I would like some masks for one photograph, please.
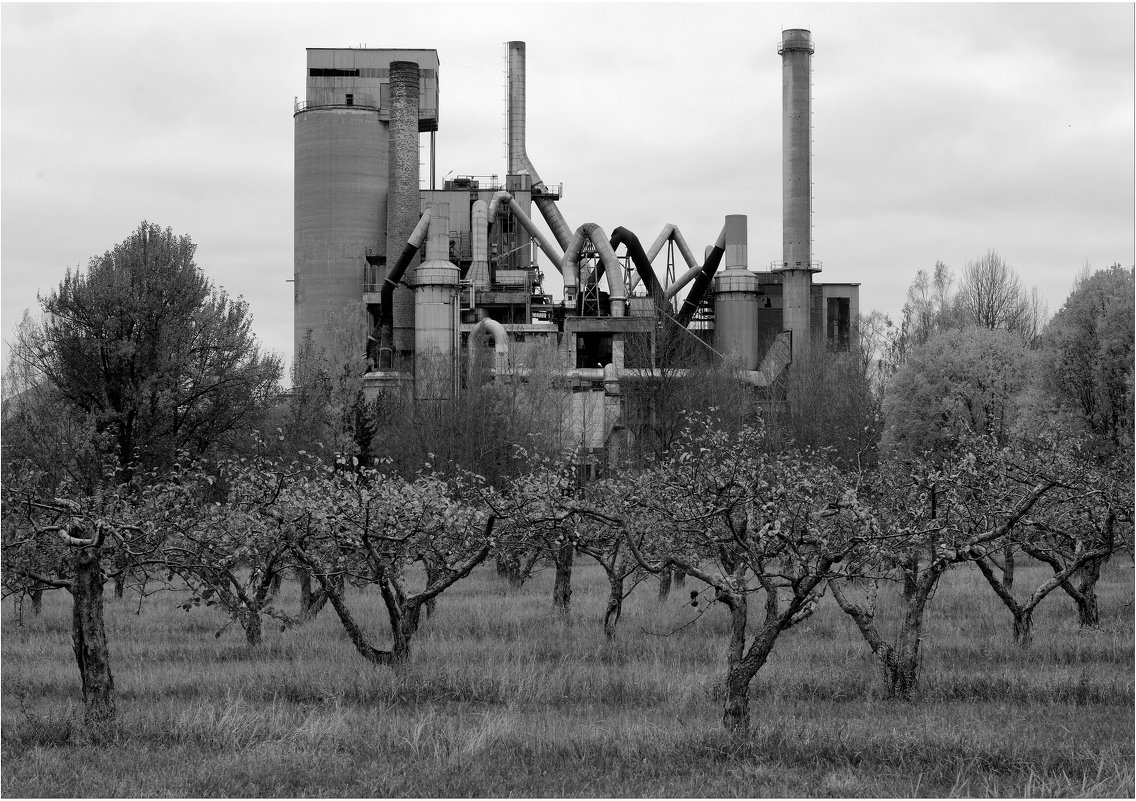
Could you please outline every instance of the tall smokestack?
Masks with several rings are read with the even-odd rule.
[[[522,41],[511,41],[507,43],[508,53],[508,98],[507,109],[508,131],[508,174],[520,174],[527,169],[525,144],[526,138],[526,78],[525,74],[526,44]]]
[[[405,244],[414,231],[421,213],[419,178],[419,66],[416,62],[394,61],[390,63],[390,95],[388,163],[389,181],[387,213],[387,269],[395,264]],[[396,351],[411,351],[414,344],[414,294],[405,286],[399,286],[394,293],[394,347]],[[404,276],[405,283],[414,286],[415,268],[411,264]]]
[[[527,155],[526,144],[526,46],[524,41],[509,41],[507,45],[507,81],[508,103],[507,107],[508,141],[508,174],[513,175],[528,174],[529,186],[533,191],[533,201],[544,218],[561,248],[566,250],[574,235],[552,198],[543,194],[544,184]]]
[[[813,272],[820,267],[812,261],[811,244],[812,202],[811,189],[811,59],[814,49],[809,29],[784,30],[778,52],[783,58],[783,261],[780,268],[783,273],[783,327],[792,331],[794,361],[802,359],[809,353],[811,343],[810,300]]]

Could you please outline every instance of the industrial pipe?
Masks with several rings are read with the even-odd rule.
[[[502,202],[506,203],[512,214],[538,243],[541,249],[562,275],[564,270],[562,257],[550,243],[531,218],[527,215],[509,192],[503,190],[495,193],[489,206],[487,216],[488,224],[487,229],[492,226],[496,218],[499,207]]]
[[[675,243],[688,267],[688,272],[678,279],[673,287],[667,288],[667,300],[672,297],[701,271],[701,265],[696,261],[683,236],[674,223],[668,223],[663,228],[658,236],[646,253],[648,262],[652,263],[668,240]],[[632,276],[629,289],[633,290],[640,280],[638,274]]]
[[[758,371],[767,381],[766,386],[771,385],[792,361],[792,332],[784,331],[777,335],[767,351]]]
[[[422,214],[406,243],[397,261],[387,275],[381,288],[379,330],[379,369],[388,370],[393,368],[394,291],[407,268],[423,243],[429,227],[431,213],[428,208]]]
[[[684,302],[677,317],[679,324],[685,327],[689,324],[692,317],[703,297],[710,286],[711,282],[724,254],[727,226],[724,225],[715,243]]]
[[[488,257],[488,241],[489,219],[486,202],[479,199],[473,203],[471,210],[471,238],[472,260],[466,278],[477,288],[489,288],[491,280]]]
[[[609,242],[601,228],[596,223],[586,223],[577,229],[565,252],[563,272],[566,302],[573,300],[579,284],[579,262],[580,254],[586,240],[590,240],[594,245],[601,263],[608,273],[609,296],[611,300],[611,317],[624,317],[626,302],[626,294],[622,269]]]
[[[660,317],[664,315],[667,309],[666,301],[663,290],[652,268],[651,263],[638,238],[634,233],[621,226],[616,228],[613,232],[609,242],[613,250],[621,245],[625,245],[635,267],[638,275],[642,280],[653,302]]]
[[[476,338],[484,333],[489,333],[493,336],[495,349],[494,371],[496,375],[502,376],[506,373],[508,366],[508,355],[509,349],[507,332],[501,323],[491,318],[485,318],[477,323],[469,333],[469,350],[468,375],[471,383],[474,377],[474,350]]]

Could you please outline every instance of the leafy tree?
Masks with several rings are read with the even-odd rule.
[[[1062,407],[1076,412],[1093,435],[1114,449],[1130,447],[1133,435],[1133,377],[1136,281],[1136,271],[1116,265],[1080,278],[1064,304],[1044,331],[1043,385]]]
[[[918,270],[915,278],[909,287],[903,313],[910,347],[922,345],[938,332],[954,326],[956,321],[952,289],[955,279],[949,267],[941,261],[936,261],[933,271]]]
[[[181,451],[195,455],[222,452],[240,431],[254,426],[274,393],[281,368],[278,357],[262,355],[251,331],[247,304],[215,288],[194,262],[195,246],[189,238],[145,221],[127,239],[104,254],[91,259],[86,270],[69,270],[58,287],[39,299],[43,320],[20,331],[14,350],[33,380],[54,387],[59,399],[89,419],[96,433],[110,435],[121,481],[128,481],[137,467],[149,468],[170,465]]]
[[[1018,337],[1007,332],[976,328],[942,331],[915,349],[889,385],[883,406],[885,416],[884,447],[910,454],[943,450],[965,434],[990,435],[1003,442],[1009,439],[1016,417],[1019,397],[1027,385],[1030,355]]]

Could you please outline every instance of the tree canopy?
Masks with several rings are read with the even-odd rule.
[[[205,455],[260,417],[273,393],[281,373],[280,358],[260,353],[246,302],[215,287],[193,261],[196,247],[189,237],[144,221],[130,236],[107,252],[90,260],[86,270],[69,270],[57,288],[38,297],[43,319],[22,329],[14,350],[14,359],[23,363],[33,382],[49,386],[66,405],[88,418],[97,433],[109,436],[120,478],[128,478],[137,466],[160,467],[171,463],[179,451]]]
[[[1045,330],[1043,343],[1047,356],[1044,364],[1043,384],[1059,403],[1078,412],[1093,434],[1115,445],[1132,440],[1134,332],[1136,328],[1136,280],[1133,268],[1126,269],[1117,264],[1079,279],[1071,294]]]
[[[1013,424],[1018,396],[1026,386],[1030,355],[1020,338],[1010,332],[978,328],[945,331],[934,335],[923,345],[914,349],[907,361],[896,374],[884,401],[886,423],[884,445],[914,453],[942,450],[962,434],[989,434],[1000,440],[1007,436]]]

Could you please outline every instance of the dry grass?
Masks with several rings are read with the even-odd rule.
[[[813,619],[785,636],[753,686],[754,732],[745,747],[732,749],[719,724],[726,615],[713,609],[695,625],[664,637],[695,614],[684,602],[689,585],[660,605],[649,581],[630,599],[617,642],[605,643],[600,626],[605,588],[601,573],[587,566],[576,571],[573,619],[564,622],[550,611],[551,575],[539,575],[521,590],[511,590],[487,568],[442,597],[437,616],[423,626],[410,667],[402,674],[370,667],[355,655],[329,609],[306,627],[267,631],[263,647],[249,650],[235,627],[213,638],[222,621],[210,610],[179,612],[172,597],[155,598],[136,615],[136,602],[108,600],[108,618],[121,724],[115,737],[92,743],[82,729],[78,681],[70,647],[68,597],[57,593],[18,633],[10,604],[3,607],[2,793],[6,796],[684,796],[1133,796],[1133,565],[1112,563],[1101,586],[1105,623],[1097,631],[1079,632],[1071,602],[1055,594],[1038,610],[1034,648],[1024,652],[1011,645],[1009,617],[976,573],[951,574],[933,602],[925,638],[922,697],[912,706],[880,699],[873,662],[850,622],[828,601]],[[351,594],[352,607],[366,611],[376,635],[384,631],[376,593]],[[286,586],[285,605],[295,605],[294,588]]]

